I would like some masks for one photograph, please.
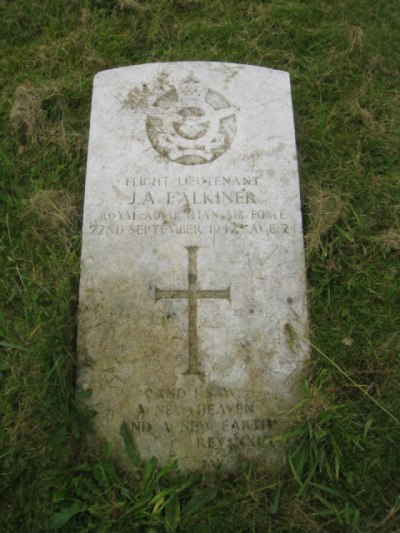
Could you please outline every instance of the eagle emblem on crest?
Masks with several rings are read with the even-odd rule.
[[[179,86],[171,88],[159,97],[155,101],[147,110],[146,130],[150,141],[154,149],[168,159],[179,164],[190,165],[209,163],[221,156],[231,145],[236,132],[236,113],[239,109],[231,105],[224,96],[217,92],[202,86],[199,82],[193,79],[188,79]]]

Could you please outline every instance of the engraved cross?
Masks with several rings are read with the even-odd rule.
[[[200,248],[196,246],[187,246],[188,254],[188,289],[166,290],[155,287],[155,298],[156,302],[162,299],[188,299],[188,349],[189,361],[188,370],[184,373],[187,375],[202,375],[199,365],[198,343],[197,320],[197,299],[227,299],[230,303],[230,285],[227,289],[217,290],[201,290],[198,285],[197,276],[197,250]]]

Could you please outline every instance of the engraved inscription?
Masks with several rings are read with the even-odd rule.
[[[279,206],[260,201],[259,190],[262,184],[262,179],[258,174],[246,176],[220,176],[208,177],[204,176],[164,177],[137,176],[119,178],[118,182],[124,185],[112,186],[120,204],[120,210],[107,209],[100,211],[97,218],[90,221],[90,235],[111,237],[130,236],[148,237],[155,236],[166,237],[174,235],[178,237],[211,235],[213,238],[243,234],[264,237],[275,240],[288,238],[299,230],[295,225],[289,226],[286,210]]]
[[[230,105],[226,98],[217,92],[202,86],[195,78],[189,77],[177,88],[170,89],[158,98],[147,111],[146,129],[151,144],[159,153],[171,161],[185,165],[192,165],[208,163],[221,156],[231,145],[236,132],[236,119],[235,114],[238,108]]]
[[[239,396],[236,391],[226,387],[204,386],[200,382],[198,387],[191,388],[175,387],[145,387],[141,390],[142,400],[138,407],[139,416],[129,421],[131,429],[137,436],[149,434],[163,435],[163,439],[185,439],[197,451],[207,449],[210,455],[208,459],[219,460],[223,458],[223,450],[247,450],[251,455],[259,457],[270,449],[270,444],[279,421],[274,412],[263,406],[264,401],[254,396],[253,391],[245,391]],[[176,458],[175,454],[171,451],[170,458]]]
[[[189,360],[188,369],[184,374],[191,375],[202,375],[199,364],[198,349],[197,320],[197,299],[227,299],[230,303],[230,285],[227,289],[217,290],[203,290],[199,289],[197,279],[197,253],[198,247],[194,246],[187,247],[188,253],[188,290],[169,290],[159,289],[156,285],[155,292],[155,298],[156,302],[161,299],[178,299],[183,298],[188,299],[188,350]]]

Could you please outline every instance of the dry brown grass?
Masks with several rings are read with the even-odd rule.
[[[358,26],[356,26],[350,25],[348,29],[350,43],[348,51],[351,52],[355,49],[362,50],[364,43],[364,32],[362,28]]]
[[[315,184],[310,191],[306,203],[306,208],[309,219],[309,228],[305,238],[307,255],[317,251],[321,244],[321,239],[328,231],[332,229],[339,219],[345,215],[349,207],[343,197],[332,191],[324,189],[319,185]]]
[[[69,149],[69,143],[65,129],[62,116],[58,119],[51,119],[45,109],[45,104],[61,97],[59,90],[54,86],[44,87],[35,87],[29,82],[25,82],[17,87],[10,113],[10,119],[14,132],[20,135],[22,143],[32,144],[52,145],[56,145],[60,147],[67,153]]]
[[[76,234],[76,227],[79,214],[79,208],[75,196],[65,189],[59,189],[57,190],[40,190],[30,197],[25,203],[26,208],[21,217],[23,219],[34,220],[34,228],[37,238],[42,239],[47,239],[56,236],[59,241],[65,244]]]
[[[142,12],[144,8],[143,7],[137,0],[118,0],[117,2],[117,6],[122,10],[131,10],[138,13]]]
[[[308,403],[304,405],[303,415],[305,419],[313,422],[317,421],[320,414],[330,407],[330,403],[328,399],[324,393],[315,386],[312,385],[310,388],[310,395]]]
[[[373,238],[373,240],[381,243],[390,250],[395,251],[400,251],[400,232],[394,229],[391,229],[386,232],[379,235]]]

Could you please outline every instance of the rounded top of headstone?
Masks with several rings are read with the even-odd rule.
[[[204,69],[211,69],[215,72],[216,71],[226,72],[229,76],[233,77],[235,72],[244,69],[255,71],[264,72],[268,71],[270,75],[279,76],[289,76],[289,72],[278,69],[273,69],[264,66],[225,62],[203,61],[177,61],[175,62],[167,62],[145,63],[120,67],[99,71],[94,77],[95,82],[99,82],[108,78],[123,75],[128,75],[132,72],[161,70],[164,71],[181,71],[187,69],[203,70]]]

